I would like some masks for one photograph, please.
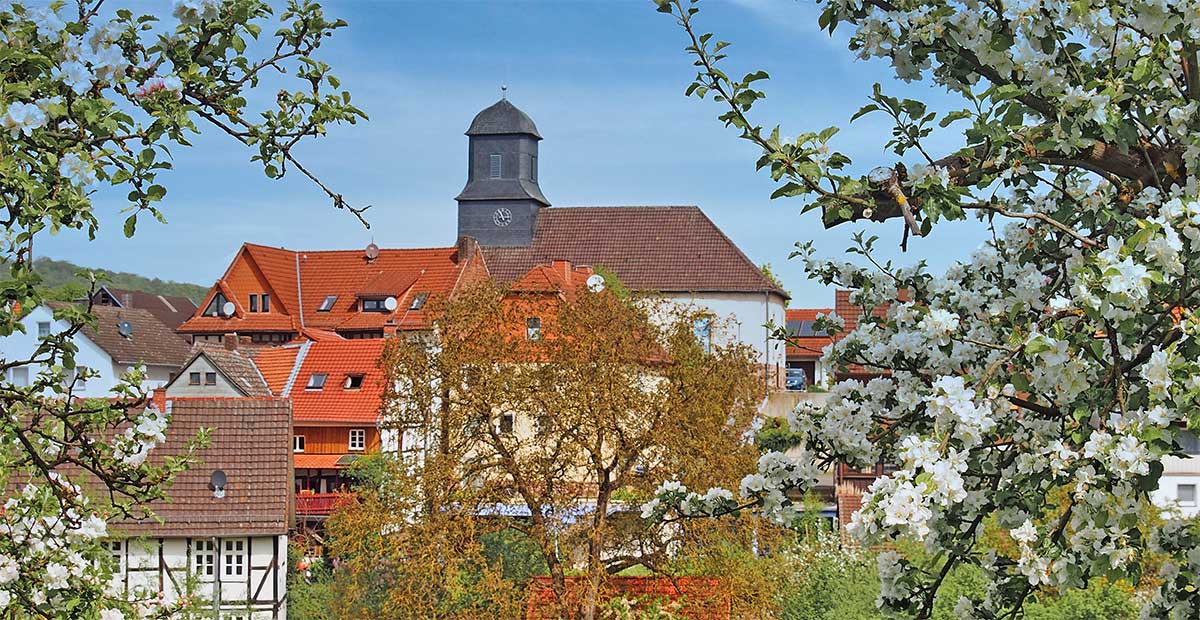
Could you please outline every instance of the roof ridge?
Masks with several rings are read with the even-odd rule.
[[[298,374],[312,341],[307,341],[299,346],[295,362],[282,391],[281,397],[286,398],[290,397],[290,393],[294,385],[294,382]]]

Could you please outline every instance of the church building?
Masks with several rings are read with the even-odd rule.
[[[737,341],[753,346],[758,352],[767,391],[783,390],[786,362],[783,344],[773,339],[767,325],[785,325],[785,295],[697,206],[553,206],[539,187],[538,146],[542,137],[532,118],[504,98],[478,113],[468,127],[467,182],[458,196],[456,243],[434,250],[381,249],[370,245],[365,251],[296,251],[246,244],[193,317],[178,330],[195,341],[216,341],[237,333],[263,345],[318,337],[375,338],[401,332],[430,329],[422,307],[429,295],[452,295],[473,278],[488,277],[509,285],[535,268],[560,261],[614,275],[630,290],[653,293],[712,316],[697,322],[696,335],[710,345]]]

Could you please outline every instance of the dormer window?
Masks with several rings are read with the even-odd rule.
[[[205,308],[204,316],[224,316],[223,311],[223,307],[228,301],[223,294],[218,292],[214,297],[212,301],[206,309]]]
[[[385,299],[363,299],[361,302],[361,312],[386,312]]]
[[[429,293],[418,293],[413,298],[408,309],[413,311],[422,309],[429,296]]]
[[[364,375],[358,374],[351,374],[346,377],[344,384],[344,389],[349,390],[356,390],[361,389],[363,383]]]
[[[306,388],[308,390],[322,390],[328,375],[325,373],[314,373],[310,375]]]
[[[322,302],[317,311],[320,312],[327,312],[331,311],[335,304],[337,300],[337,295],[330,295],[325,298]]]
[[[501,178],[502,172],[502,154],[490,154],[490,178],[495,179]]]

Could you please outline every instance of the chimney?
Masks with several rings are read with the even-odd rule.
[[[239,337],[237,333],[225,333],[222,339],[222,342],[227,350],[236,351],[239,347]]]
[[[558,275],[560,275],[566,283],[571,283],[572,263],[567,260],[554,260],[552,263],[552,267]]]
[[[460,236],[456,244],[459,264],[463,264],[473,259],[476,248],[476,241],[473,237],[467,236]]]
[[[133,309],[132,294],[126,291],[122,296],[122,306],[127,309]]]

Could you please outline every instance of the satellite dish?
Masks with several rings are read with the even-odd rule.
[[[225,497],[225,488],[227,484],[227,475],[221,470],[216,470],[211,473],[209,489],[213,491],[214,497],[219,499]]]
[[[372,242],[366,246],[365,251],[365,255],[368,260],[375,260],[379,256],[380,250],[378,246]]]
[[[395,296],[388,296],[384,301],[384,306],[389,312],[394,311],[398,306],[398,302]]]
[[[117,324],[118,333],[125,338],[131,338],[133,331],[133,327],[131,323],[125,320],[120,320]]]
[[[599,274],[593,274],[587,278],[586,283],[587,286],[590,291],[596,293],[603,291],[605,287],[605,280],[603,276]]]
[[[232,316],[236,309],[235,303],[228,301],[223,304],[222,309],[222,313],[226,316]]]

